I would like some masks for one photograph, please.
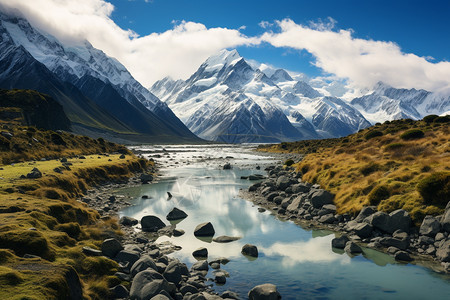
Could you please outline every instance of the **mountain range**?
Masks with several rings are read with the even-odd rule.
[[[360,97],[352,99],[342,99],[347,87],[339,82],[326,82],[282,69],[273,68],[242,58],[236,50],[223,50],[207,59],[187,80],[174,80],[168,77],[158,81],[147,89],[136,80],[121,63],[85,41],[70,44],[61,42],[54,37],[35,28],[24,18],[0,12],[0,88],[9,89],[15,88],[35,90],[50,96],[61,105],[70,123],[69,129],[74,132],[126,142],[198,142],[202,139],[230,143],[255,142],[276,142],[346,136],[377,122],[404,118],[419,119],[429,114],[442,114],[450,112],[450,90],[431,92],[423,90],[393,88],[381,82]]]

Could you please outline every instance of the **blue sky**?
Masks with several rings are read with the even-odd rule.
[[[392,41],[399,45],[403,52],[415,54],[419,56],[432,57],[437,61],[450,61],[450,1],[438,0],[420,1],[416,0],[380,1],[338,1],[334,0],[322,1],[298,1],[293,0],[269,1],[246,1],[232,0],[222,1],[200,0],[155,0],[151,1],[139,0],[110,0],[116,8],[110,17],[123,29],[130,29],[143,36],[156,32],[162,32],[172,29],[175,21],[192,21],[204,24],[207,28],[220,27],[235,29],[246,26],[239,31],[248,36],[261,35],[266,30],[258,25],[261,21],[271,22],[288,18],[299,24],[308,25],[311,21],[326,20],[330,17],[337,21],[334,30],[353,29],[353,37],[385,41]],[[262,62],[316,76],[323,72],[310,64],[315,58],[306,51],[287,48],[276,48],[266,43],[255,47],[237,47],[242,56]]]

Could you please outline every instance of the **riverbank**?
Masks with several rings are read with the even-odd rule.
[[[290,220],[308,228],[327,229],[340,233],[342,238],[333,239],[332,246],[336,248],[344,249],[352,254],[363,252],[357,245],[378,250],[390,254],[398,261],[424,264],[437,272],[450,272],[450,243],[449,234],[447,230],[449,221],[450,205],[447,205],[444,216],[438,217],[429,216],[421,223],[420,227],[415,226],[407,212],[400,209],[388,214],[377,210],[374,206],[364,207],[358,215],[338,214],[334,201],[334,195],[323,189],[317,184],[312,184],[302,181],[300,173],[295,172],[293,168],[277,166],[268,168],[269,178],[250,186],[249,191],[242,191],[240,196],[251,201],[257,205],[271,211],[283,219]]]

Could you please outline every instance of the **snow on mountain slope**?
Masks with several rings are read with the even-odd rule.
[[[326,98],[319,92],[303,81],[295,80],[286,70],[265,68],[264,72],[254,67],[259,65],[255,62],[248,63],[236,50],[222,50],[218,54],[208,58],[190,78],[183,82],[173,80],[166,78],[155,83],[150,90],[164,100],[188,127],[199,136],[206,139],[231,142],[248,141],[286,141],[300,139],[309,139],[347,135],[370,125],[361,114],[348,104],[337,98]]]

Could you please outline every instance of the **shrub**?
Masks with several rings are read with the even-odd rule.
[[[385,146],[385,148],[386,151],[396,150],[404,147],[406,145],[402,143],[392,143]]]
[[[437,117],[435,120],[434,118],[434,123],[446,123],[450,122],[450,116],[448,115],[444,116]]]
[[[425,178],[418,183],[417,188],[418,191],[424,200],[425,204],[430,205],[434,205],[442,207],[445,207],[450,200],[450,172],[438,172],[430,175]]]
[[[369,131],[369,132],[364,135],[366,136],[364,136],[366,140],[368,140],[376,137],[383,136],[383,133],[380,131],[376,130],[373,130]]]
[[[81,228],[79,224],[75,222],[70,222],[68,223],[60,224],[56,226],[55,225],[55,230],[61,231],[66,233],[71,237],[77,239],[81,232]]]
[[[418,129],[413,129],[407,131],[400,135],[401,139],[406,140],[418,139],[424,137],[424,132]]]
[[[294,163],[295,162],[291,159],[289,159],[285,161],[284,164],[284,165],[288,166],[288,167],[293,165]]]
[[[380,165],[373,162],[370,163],[362,167],[360,171],[364,176],[366,176],[370,174],[379,170],[380,169]]]
[[[423,119],[423,121],[425,121],[427,123],[432,123],[435,119],[439,117],[438,115],[427,115],[429,116],[425,116]]]
[[[389,198],[390,197],[390,193],[387,187],[383,186],[384,185],[381,185],[377,186],[369,193],[368,198],[371,206],[372,205],[378,205],[381,201]]]

